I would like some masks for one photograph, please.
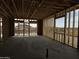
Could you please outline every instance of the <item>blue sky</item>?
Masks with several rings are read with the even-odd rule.
[[[56,27],[64,27],[64,17],[56,19]],[[78,10],[76,10],[75,13],[75,27],[78,27]],[[73,23],[73,12],[72,10],[71,14],[70,18],[71,16],[70,22],[70,26],[72,29]],[[68,21],[68,16],[69,16],[67,13],[67,19]],[[66,24],[68,25],[68,23]],[[67,27],[68,27],[69,26],[67,26]]]
[[[64,27],[64,17],[56,19],[56,27]]]

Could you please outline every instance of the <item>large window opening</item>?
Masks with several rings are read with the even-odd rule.
[[[78,44],[78,29],[79,15],[79,9],[72,11],[66,13],[66,16],[60,18],[54,19],[56,20],[55,23],[55,40],[59,41],[63,43],[71,46],[77,48]],[[65,20],[66,20],[66,21],[65,22]]]
[[[77,10],[71,11],[67,13],[67,17],[66,26],[66,39],[65,43],[76,48],[77,48],[78,42],[78,10],[79,12],[78,8]]]
[[[64,42],[64,17],[56,19],[56,23],[55,32],[55,40],[62,42]]]
[[[33,20],[25,19],[15,19],[15,36],[27,36],[25,37],[32,36],[36,36],[37,34],[37,20]]]

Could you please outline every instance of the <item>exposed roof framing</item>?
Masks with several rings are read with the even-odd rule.
[[[18,13],[18,11],[15,4],[14,0],[11,0],[14,8],[15,10],[16,16],[19,17],[17,11]]]
[[[0,0],[0,13],[3,18],[3,16],[8,17],[20,18],[24,18],[28,19],[26,18],[33,19],[43,19],[47,17],[48,16],[53,15],[51,14],[56,14],[56,13],[68,8],[69,8],[77,4],[79,4],[79,2],[77,2],[73,0]],[[2,14],[3,13],[5,14]]]
[[[1,0],[5,7],[10,11],[12,17],[13,15],[14,17],[13,13],[14,14],[11,10],[10,8],[4,0]]]

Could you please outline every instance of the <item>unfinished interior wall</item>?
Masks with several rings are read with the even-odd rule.
[[[9,20],[6,18],[2,18],[3,20],[2,25],[3,23],[2,29],[3,27],[3,39],[8,37],[9,35]]]
[[[43,20],[43,35],[48,37],[53,38],[53,36],[54,30],[53,32],[54,28],[53,30],[54,26],[54,18],[53,17],[49,17],[49,18]]]
[[[2,22],[3,26],[2,27],[3,32],[2,30],[3,34],[3,39],[5,39],[10,36],[13,36],[14,34],[14,23],[12,17],[11,19],[9,18],[2,18],[3,21]]]
[[[72,7],[68,9],[66,9],[58,13],[57,13],[51,17],[47,18],[43,20],[43,35],[54,39],[55,40],[67,45],[68,45],[75,48],[79,48],[79,41],[78,43],[79,36],[79,32],[78,34],[79,30],[79,7],[78,9],[76,5],[75,7]],[[61,18],[64,17],[63,19]]]

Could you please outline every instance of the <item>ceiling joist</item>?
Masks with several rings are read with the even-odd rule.
[[[45,0],[42,0],[41,2],[34,11],[31,16],[32,17],[42,5],[43,4]]]
[[[11,0],[14,7],[15,12],[17,16],[18,18],[19,16],[18,15],[18,11],[16,6],[14,0]]]
[[[9,14],[5,9],[0,6],[0,8],[4,13],[5,15],[12,16],[10,15]]]
[[[49,16],[53,14],[57,14],[56,13],[68,8],[69,8],[75,5],[79,4],[79,2],[74,1],[70,0],[0,0],[0,7],[1,5],[0,10],[1,10],[0,13],[2,14],[3,11],[5,13],[3,15],[7,17],[13,17],[20,18],[24,18],[29,19],[27,18],[32,19],[30,18],[37,19],[44,19],[44,18]]]
[[[13,14],[14,14],[11,10],[9,6],[8,6],[4,0],[1,0],[6,8],[10,11],[11,15],[14,16]]]

